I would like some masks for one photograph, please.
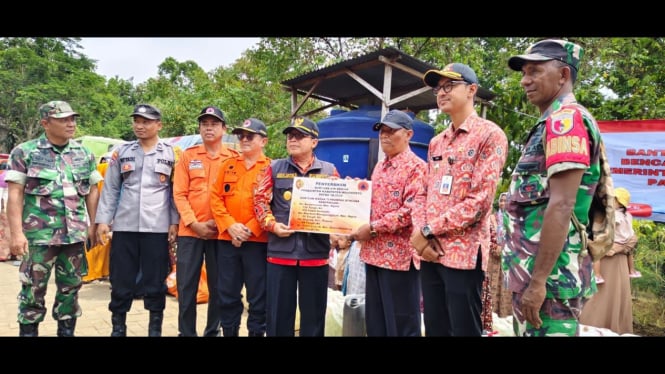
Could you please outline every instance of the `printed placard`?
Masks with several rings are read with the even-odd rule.
[[[306,232],[349,235],[354,229],[370,221],[371,193],[371,181],[364,180],[296,177],[293,184],[289,222],[289,229]]]

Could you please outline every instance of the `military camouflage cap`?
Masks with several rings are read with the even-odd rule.
[[[580,61],[583,56],[584,52],[583,48],[576,44],[565,40],[555,39],[547,39],[535,43],[528,48],[524,54],[511,57],[508,62],[509,67],[513,70],[517,71],[521,71],[523,65],[528,61],[542,61],[557,60],[565,63],[572,67],[577,71],[579,69]]]
[[[42,119],[47,117],[56,118],[65,118],[71,116],[80,116],[78,113],[73,111],[71,107],[67,102],[61,101],[51,101],[47,103],[40,106],[39,111],[40,116]]]

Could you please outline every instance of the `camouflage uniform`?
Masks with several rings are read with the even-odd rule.
[[[22,287],[18,296],[19,302],[18,323],[23,324],[39,323],[44,320],[46,311],[44,299],[49,278],[54,265],[57,289],[52,314],[53,318],[57,320],[80,317],[81,311],[78,301],[78,291],[82,284],[81,276],[88,271],[84,259],[84,244],[89,224],[85,196],[89,194],[91,186],[103,179],[96,169],[96,158],[91,152],[76,141],[71,140],[61,149],[54,147],[42,134],[39,138],[22,143],[12,150],[10,157],[11,167],[6,176],[6,181],[24,185],[23,219],[23,230],[29,243],[28,254],[23,257],[19,272]]]
[[[513,293],[514,328],[516,335],[540,336],[547,335],[577,335],[578,324],[577,320],[585,299],[596,293],[596,285],[591,279],[592,257],[581,253],[581,236],[570,221],[567,241],[546,282],[546,298],[540,312],[543,323],[539,330],[526,322],[520,311],[520,299],[530,282],[539,245],[544,215],[549,199],[548,176],[577,166],[572,161],[555,163],[546,168],[547,158],[556,158],[552,139],[556,140],[557,126],[566,127],[567,134],[580,134],[580,141],[588,144],[587,150],[580,149],[581,153],[588,152],[590,164],[583,175],[577,195],[574,213],[585,226],[588,222],[588,213],[600,175],[599,146],[600,133],[596,121],[586,109],[576,103],[572,93],[555,100],[549,110],[543,114],[529,135],[524,151],[513,172],[504,220],[508,225],[507,239],[502,256],[504,270],[508,272],[510,289]],[[547,155],[543,141],[546,137],[549,145]]]

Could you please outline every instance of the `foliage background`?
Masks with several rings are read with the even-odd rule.
[[[7,153],[15,145],[40,133],[36,109],[43,103],[55,99],[68,101],[81,114],[77,136],[92,135],[132,140],[133,136],[129,116],[135,103],[148,102],[162,109],[164,128],[159,136],[166,137],[197,133],[196,117],[203,106],[216,105],[224,110],[232,127],[249,117],[261,118],[267,125],[270,139],[265,154],[274,158],[286,156],[282,131],[290,119],[290,94],[282,89],[280,82],[390,45],[416,58],[440,67],[452,62],[463,62],[474,68],[482,86],[497,94],[487,113],[487,118],[499,124],[507,134],[511,147],[498,193],[506,190],[523,141],[538,114],[536,108],[528,103],[519,82],[521,75],[508,69],[508,57],[523,52],[536,38],[520,37],[265,37],[254,47],[248,50],[229,67],[219,67],[206,73],[195,61],[178,61],[169,56],[158,66],[158,75],[140,84],[117,78],[106,79],[95,73],[95,63],[81,51],[80,38],[72,37],[0,37],[0,152]],[[585,49],[575,90],[576,98],[600,120],[650,119],[664,118],[665,82],[665,37],[569,37]],[[651,293],[661,299],[665,296],[664,268],[665,250],[663,225],[636,219],[636,229],[640,237],[637,254],[637,263],[644,276],[633,283],[637,290]],[[417,113],[419,119],[433,125],[437,134],[449,124],[447,117],[440,113],[433,122],[427,112]],[[302,109],[303,113],[315,108],[311,100]],[[326,114],[316,114],[312,119],[319,120]],[[658,320],[663,321],[662,312]]]

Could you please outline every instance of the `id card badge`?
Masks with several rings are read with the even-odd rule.
[[[442,178],[440,188],[440,193],[445,195],[449,195],[451,193],[452,179],[453,179],[452,175],[443,175]]]

